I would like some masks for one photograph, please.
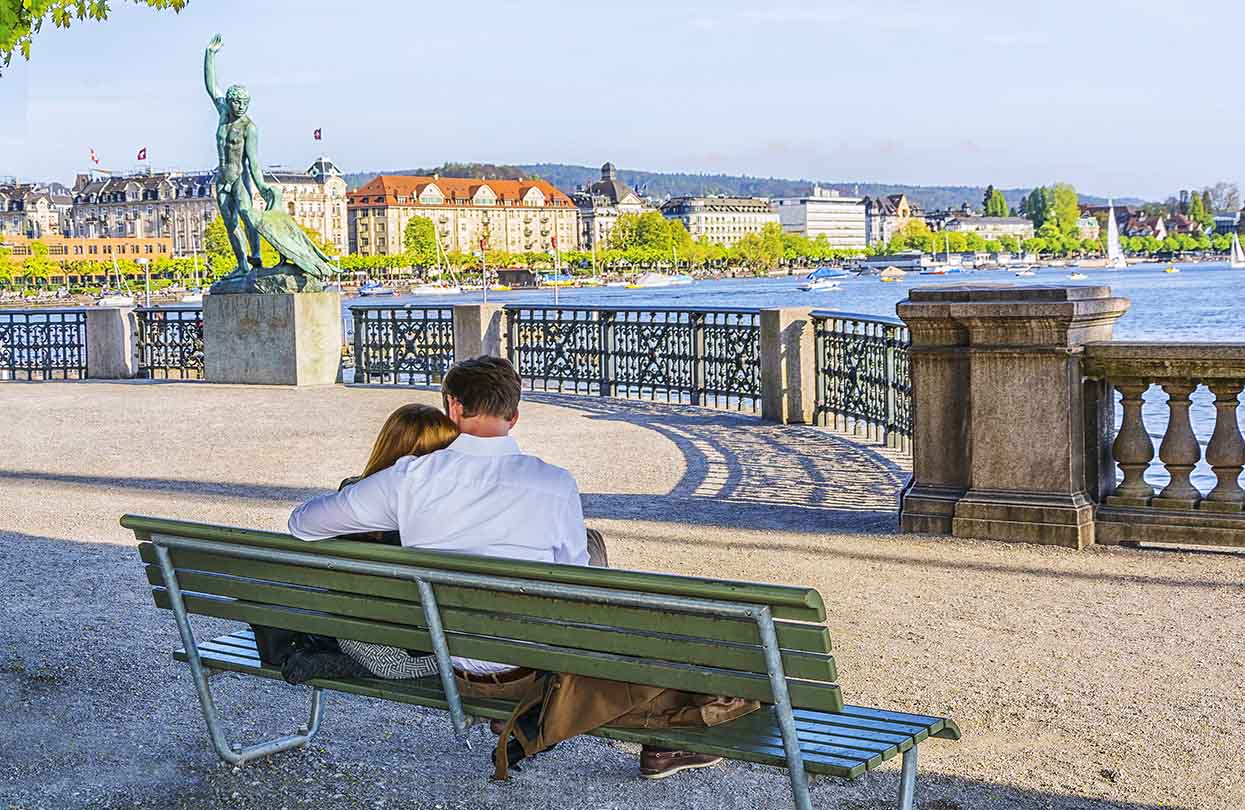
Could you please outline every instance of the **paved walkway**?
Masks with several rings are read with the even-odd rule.
[[[589,522],[607,533],[615,566],[815,585],[824,593],[844,689],[852,702],[954,716],[965,730],[964,742],[923,745],[920,808],[1236,808],[1245,793],[1241,686],[1245,678],[1245,555],[1096,549],[1084,552],[894,534],[893,504],[906,472],[893,456],[817,429],[765,425],[748,416],[585,398],[534,397],[524,407],[518,436],[524,447],[572,470],[581,482]],[[0,808],[298,808],[459,807],[745,808],[790,806],[783,771],[737,763],[652,784],[635,778],[635,749],[585,737],[538,759],[507,785],[489,783],[485,730],[471,753],[456,748],[444,714],[333,695],[322,734],[309,749],[237,770],[219,763],[208,745],[186,671],[168,658],[177,638],[170,616],[152,607],[132,543],[115,519],[127,511],[280,530],[291,506],[357,470],[384,415],[405,400],[437,401],[431,393],[367,388],[282,389],[179,384],[0,384],[0,747]],[[304,690],[225,676],[212,682],[226,716],[249,739],[302,721]],[[819,808],[890,808],[898,771],[891,765],[853,784],[815,779],[814,800]]]

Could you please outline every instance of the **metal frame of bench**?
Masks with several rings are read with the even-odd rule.
[[[811,798],[771,607],[761,605],[492,576],[372,562],[172,536],[154,532],[148,537],[155,550],[212,743],[220,758],[237,766],[253,759],[306,745],[319,730],[324,708],[321,688],[313,686],[309,722],[294,733],[244,747],[229,744],[210,692],[207,669],[202,662],[169,550],[201,551],[236,558],[387,577],[414,582],[419,590],[422,607],[438,665],[438,671],[456,737],[470,749],[465,733],[473,720],[464,710],[454,676],[448,645],[432,585],[438,584],[483,588],[521,594],[556,597],[626,607],[664,608],[678,612],[750,620],[757,625],[786,757],[796,810],[812,810]],[[912,810],[917,772],[917,744],[903,751],[898,802],[898,810]]]

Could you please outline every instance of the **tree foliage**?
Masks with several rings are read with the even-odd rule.
[[[29,59],[33,36],[38,33],[47,21],[59,28],[68,28],[74,21],[89,20],[103,21],[108,17],[110,6],[109,0],[0,0],[0,63],[5,67],[9,66],[14,53],[20,53],[24,58]],[[187,0],[130,0],[135,3],[158,9],[171,9],[176,12],[185,7]]]
[[[985,198],[983,207],[985,216],[998,217],[1004,217],[1008,215],[1009,211],[1008,204],[1001,191],[990,187]]]
[[[411,263],[415,266],[429,267],[437,264],[437,240],[434,222],[429,218],[421,216],[415,216],[408,222],[404,232],[403,244],[407,254],[411,259]]]

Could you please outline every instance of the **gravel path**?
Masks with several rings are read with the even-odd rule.
[[[965,731],[964,741],[923,744],[918,806],[927,810],[1006,808],[1238,808],[1245,800],[1242,691],[1245,673],[1245,556],[1239,554],[1095,549],[1085,552],[894,534],[893,504],[906,471],[894,456],[817,429],[776,427],[745,416],[591,399],[535,397],[525,405],[518,435],[523,446],[573,470],[580,482],[590,523],[606,532],[614,566],[815,585],[826,597],[843,685],[851,702],[953,716]],[[152,607],[132,541],[115,521],[125,511],[280,530],[291,506],[359,468],[382,417],[405,400],[437,401],[432,393],[370,388],[269,389],[183,384],[7,384],[0,386],[0,572],[0,808],[566,808],[789,808],[784,771],[736,763],[655,783],[636,779],[635,748],[584,737],[538,758],[507,785],[488,781],[487,730],[474,729],[475,751],[458,748],[443,713],[331,694],[322,735],[309,748],[237,769],[219,762],[209,747],[186,670],[168,656],[178,640],[171,616]],[[250,740],[303,722],[307,690],[228,675],[213,680],[213,690],[235,736]],[[856,809],[893,807],[898,769],[893,763],[854,783],[814,779],[815,806]],[[201,633],[223,631],[229,624],[201,620]]]

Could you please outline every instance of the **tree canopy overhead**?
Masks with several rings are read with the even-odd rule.
[[[111,10],[111,0],[0,0],[0,65],[8,67],[15,52],[29,60],[32,38],[48,20],[58,28],[68,28],[74,21],[89,20],[106,20]],[[158,9],[171,9],[176,12],[184,8],[188,0],[129,0]]]

